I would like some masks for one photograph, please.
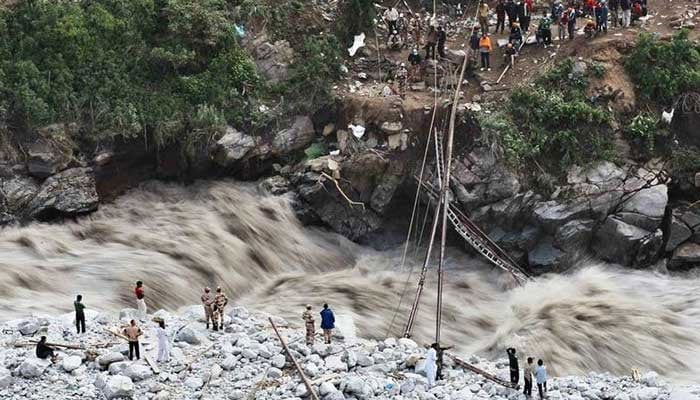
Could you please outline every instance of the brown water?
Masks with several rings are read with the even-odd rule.
[[[300,226],[285,198],[261,196],[253,185],[228,181],[183,187],[159,183],[144,185],[85,219],[59,225],[37,224],[0,231],[0,307],[4,318],[69,311],[75,294],[82,293],[89,308],[115,310],[132,305],[132,287],[135,280],[144,280],[150,308],[174,309],[197,302],[202,287],[222,285],[235,303],[284,316],[294,323],[304,304],[329,302],[337,314],[352,317],[360,335],[380,338],[401,333],[415,287],[421,252],[399,271],[401,249],[379,252],[352,243],[334,233]],[[672,277],[587,263],[571,275],[543,277],[522,288],[508,290],[505,278],[482,263],[452,248],[449,255],[443,319],[443,343],[456,345],[460,352],[502,357],[505,346],[516,346],[522,354],[545,358],[551,371],[560,374],[584,374],[592,370],[627,374],[632,367],[651,369],[676,380],[693,382],[700,370],[700,280],[696,277]],[[413,337],[421,343],[429,343],[434,333],[435,281],[428,278]],[[405,287],[405,295],[400,309],[396,310]],[[415,273],[407,280],[411,267]]]

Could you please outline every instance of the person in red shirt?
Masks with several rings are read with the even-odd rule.
[[[147,313],[147,307],[145,301],[145,295],[142,281],[137,281],[135,290],[134,290],[137,301],[137,308],[140,315],[140,319],[145,320]]]

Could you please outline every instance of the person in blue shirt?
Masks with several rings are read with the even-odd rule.
[[[323,331],[326,345],[331,343],[332,331],[335,327],[334,324],[335,320],[334,315],[332,311],[327,304],[323,304],[323,309],[320,313],[321,317],[321,327]]]
[[[539,359],[537,363],[539,365],[535,369],[534,373],[540,397],[540,399],[544,399],[544,394],[547,390],[546,382],[547,380],[547,375],[546,368],[542,359]]]

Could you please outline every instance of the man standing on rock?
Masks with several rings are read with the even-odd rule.
[[[437,359],[439,347],[438,343],[433,343],[427,353],[425,363],[425,367],[426,377],[428,381],[428,387],[430,388],[434,386],[436,381],[437,373]]]
[[[214,315],[213,330],[218,331],[220,327],[223,331],[224,314],[226,305],[228,304],[228,299],[226,295],[222,291],[221,286],[216,288],[217,293],[214,299]]]
[[[210,287],[204,287],[204,292],[201,297],[201,301],[203,305],[205,314],[206,324],[206,329],[209,329],[210,320],[214,324],[213,317],[213,307],[214,299],[210,292]]]
[[[519,379],[519,370],[518,359],[516,355],[516,350],[513,348],[507,348],[507,352],[509,360],[510,376],[511,384],[515,387],[517,386]]]
[[[133,360],[134,352],[138,361],[140,358],[139,337],[143,334],[140,328],[136,325],[136,321],[132,319],[130,322],[130,325],[123,330],[123,334],[127,337],[129,345],[129,360]]]
[[[332,331],[335,327],[334,324],[335,320],[334,315],[332,311],[329,307],[327,303],[323,305],[323,309],[320,313],[322,319],[321,326],[323,330],[325,342],[327,344],[331,344]]]
[[[85,306],[81,301],[82,299],[82,295],[78,294],[74,302],[75,316],[75,320],[77,332],[78,334],[83,333],[85,333],[86,328],[85,327],[85,316],[84,312]]]
[[[315,321],[312,315],[311,310],[312,306],[308,304],[306,306],[306,310],[303,312],[302,317],[304,321],[306,330],[306,343],[308,347],[314,344],[315,328],[315,324],[314,326]]]
[[[546,383],[547,379],[547,375],[546,368],[542,359],[539,359],[537,363],[538,364],[534,372],[538,388],[540,399],[545,399],[544,394],[547,390],[547,385]]]
[[[524,390],[523,394],[529,397],[532,395],[532,379],[534,372],[534,366],[532,357],[528,357],[526,366],[524,368]]]
[[[136,284],[135,293],[137,304],[137,308],[140,314],[139,319],[145,320],[147,313],[147,307],[145,301],[145,295],[142,281],[137,281]]]

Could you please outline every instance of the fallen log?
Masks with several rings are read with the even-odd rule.
[[[507,387],[507,388],[519,390],[521,386],[515,385],[483,370],[468,363],[460,359],[455,356],[445,352],[445,354],[455,362],[455,364],[463,368],[472,372],[480,375],[500,385]]]
[[[152,359],[149,355],[145,355],[145,359],[147,363],[156,375],[160,373],[160,371],[157,365]]]
[[[59,347],[64,348],[81,350],[84,349],[83,345],[75,344],[64,343],[60,343],[46,342],[45,344],[48,346]],[[32,346],[36,345],[38,342],[38,340],[30,340],[29,342],[23,343],[14,343],[15,347],[19,347]]]
[[[303,371],[295,358],[289,349],[285,341],[279,332],[271,317],[268,322],[270,322],[287,355],[291,360],[295,368],[299,374],[308,391],[310,395],[313,400],[320,400],[315,392],[311,383],[305,375]]]

